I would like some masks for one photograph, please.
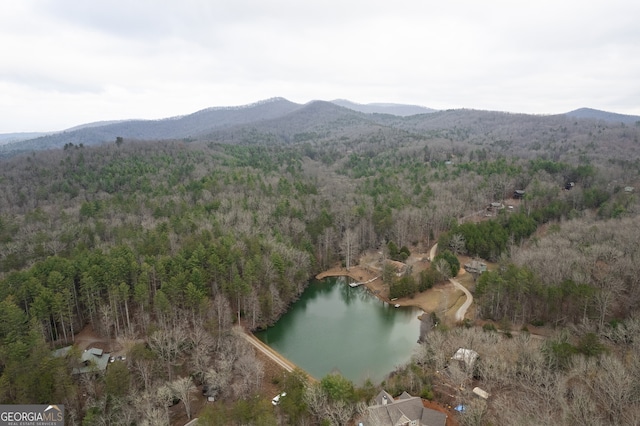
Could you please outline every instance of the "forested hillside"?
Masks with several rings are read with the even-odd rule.
[[[222,402],[215,410],[229,410],[228,424],[286,424],[294,418],[313,424],[334,414],[284,405],[277,419],[271,410],[258,409],[249,391],[261,384],[260,365],[230,331],[233,322],[255,329],[274,323],[297,298],[313,274],[368,250],[385,246],[429,248],[434,242],[457,253],[496,262],[500,266],[477,279],[476,296],[478,318],[520,326],[544,324],[567,334],[552,351],[554,365],[537,363],[559,375],[578,367],[571,360],[608,354],[630,378],[627,415],[638,416],[639,363],[638,329],[631,329],[638,317],[638,274],[636,241],[640,239],[637,192],[640,188],[640,126],[556,116],[547,117],[464,110],[410,116],[368,115],[320,101],[300,107],[281,100],[277,110],[242,119],[235,111],[224,111],[227,121],[216,129],[202,125],[197,136],[186,140],[176,134],[112,138],[108,143],[91,146],[78,133],[60,149],[37,150],[1,160],[0,177],[0,401],[6,403],[64,402],[76,424],[135,422],[157,416],[160,425],[170,416],[159,395],[177,396],[181,378],[193,378],[192,384],[209,384]],[[89,323],[101,335],[132,341],[128,368],[89,384],[71,378],[71,363],[50,356],[50,349],[72,343],[76,332]],[[514,424],[499,407],[511,407],[508,392],[518,374],[510,370],[503,381],[494,380],[484,386],[503,398],[478,410],[478,423]],[[512,211],[504,209],[476,224],[465,219],[511,197],[516,189],[526,191]],[[426,343],[419,367],[427,389],[442,354],[433,354],[434,346]],[[568,402],[553,408],[561,423],[570,424],[587,410]],[[338,408],[364,400],[368,394],[355,392],[344,400],[328,400]],[[580,347],[581,338],[592,334],[597,344],[592,352]],[[581,394],[586,402],[598,399],[599,390],[587,389]],[[607,402],[600,402],[602,424],[609,421]],[[248,406],[263,419],[241,417]]]

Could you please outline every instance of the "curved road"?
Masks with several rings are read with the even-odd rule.
[[[429,260],[431,263],[436,255],[438,244],[439,243],[435,243],[433,247],[430,249]]]
[[[473,302],[473,296],[466,287],[462,286],[459,282],[452,278],[449,281],[458,289],[464,292],[466,296],[466,300],[455,313],[455,322],[463,321],[467,311],[470,306]],[[432,261],[436,254],[438,245],[437,243],[430,249],[429,260]]]
[[[473,301],[473,297],[467,288],[463,286],[457,281],[452,278],[449,281],[457,288],[461,290],[465,293],[466,297],[465,301],[459,308],[456,312],[455,317],[455,322],[463,321],[467,311]]]

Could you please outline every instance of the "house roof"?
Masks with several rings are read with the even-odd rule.
[[[400,399],[409,399],[413,397],[405,391],[397,398]]]
[[[459,348],[456,352],[451,358],[453,360],[463,361],[467,367],[472,367],[479,356],[477,352],[471,349]]]
[[[102,349],[96,348],[91,348],[82,352],[80,360],[79,366],[72,369],[72,374],[78,374],[96,371],[105,371],[109,361],[109,356]],[[67,356],[71,350],[73,346],[68,346],[56,350],[52,352],[52,356],[61,358]]]
[[[109,360],[108,354],[104,354],[102,350],[97,348],[91,348],[83,352],[81,358],[81,366],[73,369],[72,374],[78,374],[96,371],[102,371],[106,370]]]
[[[407,264],[402,262],[388,259],[386,262],[391,265],[393,265],[396,269],[396,270],[400,271],[404,270],[407,266]]]
[[[438,411],[426,408],[423,411],[421,421],[422,425],[429,426],[434,426],[439,425],[444,426],[446,423],[447,415]]]
[[[87,350],[89,353],[95,356],[100,357],[103,355],[103,350],[99,348],[91,348]]]
[[[415,420],[419,420],[419,424],[425,426],[444,426],[446,422],[446,415],[437,411],[424,407],[421,398],[412,396],[405,392],[394,400],[384,389],[375,399],[376,405],[368,407],[368,415],[364,424],[379,426],[386,425],[393,426],[402,425]],[[387,403],[384,403],[386,397]]]
[[[393,402],[394,400],[393,396],[388,393],[384,390],[383,390],[374,398],[375,404],[376,405],[381,405],[385,404],[385,398],[387,403]]]
[[[486,271],[487,267],[486,263],[478,261],[479,260],[472,260],[464,265],[465,270],[469,272],[482,272]]]

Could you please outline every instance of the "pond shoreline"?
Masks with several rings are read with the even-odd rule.
[[[424,292],[418,293],[412,297],[399,298],[392,301],[389,297],[389,289],[383,282],[379,272],[367,267],[359,266],[352,266],[348,271],[345,267],[334,267],[320,273],[315,276],[318,281],[328,277],[332,277],[347,276],[358,282],[363,283],[372,294],[382,301],[389,304],[418,308],[427,313],[435,312],[453,320],[453,316],[459,305],[463,303],[465,296],[463,292],[457,289],[449,282],[439,284]],[[443,297],[445,300],[446,308],[446,312],[441,312]]]
[[[419,333],[416,317],[420,312],[413,309],[394,309],[392,305],[382,302],[367,289],[349,288],[341,274],[324,275],[324,280],[313,280],[302,296],[274,326],[255,334],[258,339],[318,380],[333,371],[337,371],[357,384],[368,377],[376,381],[381,380],[397,365],[402,364],[408,360]],[[380,341],[389,343],[381,347]],[[354,275],[358,280],[360,275]]]

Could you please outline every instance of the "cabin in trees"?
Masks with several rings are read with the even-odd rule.
[[[473,371],[474,368],[479,357],[479,354],[475,351],[471,349],[459,348],[451,358],[451,360],[457,361],[461,363],[467,371]]]
[[[109,362],[109,354],[98,348],[91,348],[84,351],[83,352],[77,365],[73,368],[72,373],[73,375],[95,372],[105,371]],[[68,347],[61,348],[53,352],[53,356],[61,358],[67,357],[71,351],[72,346],[66,346]]]
[[[359,423],[365,426],[373,425],[406,426],[446,426],[447,415],[438,411],[424,407],[424,405],[421,398],[412,396],[405,392],[395,399],[383,389],[376,397],[374,405],[368,407],[365,419]]]
[[[513,196],[514,199],[520,199],[524,198],[525,192],[526,191],[522,190],[518,189],[519,190],[515,190]]]
[[[484,272],[488,269],[486,263],[478,261],[479,260],[472,260],[472,261],[465,264],[464,268],[467,272],[472,273],[479,274]]]
[[[386,260],[386,263],[390,265],[394,268],[396,272],[396,276],[401,277],[407,272],[408,265],[405,263],[399,261],[389,260],[390,259]]]
[[[500,202],[491,202],[487,208],[487,212],[490,212],[486,215],[488,216],[495,215],[501,210],[505,208],[504,204]]]

